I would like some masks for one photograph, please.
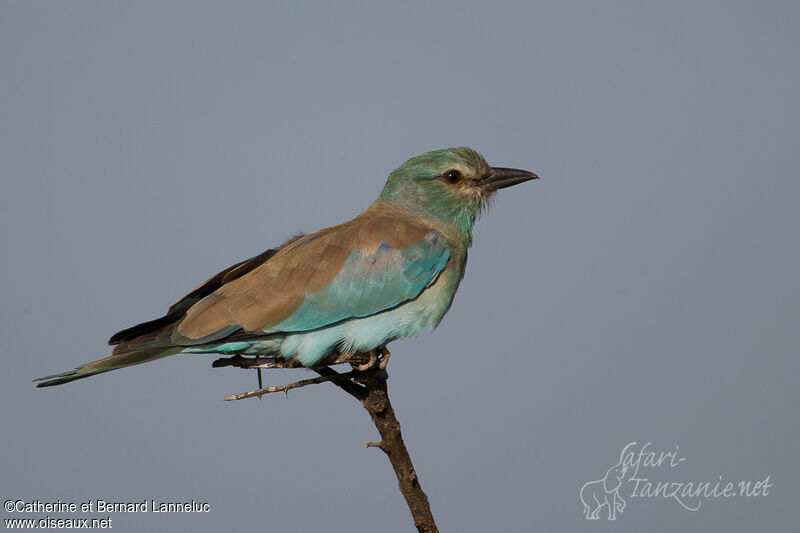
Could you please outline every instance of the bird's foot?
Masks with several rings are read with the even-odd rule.
[[[360,371],[367,371],[375,368],[379,365],[378,359],[378,355],[376,350],[370,350],[368,354],[370,359],[365,363],[358,365],[353,365],[353,369]]]
[[[379,369],[384,371],[391,355],[389,351],[386,347],[382,347],[375,350],[371,350],[366,354],[358,354],[352,358],[356,360],[351,362],[351,364],[355,370],[362,371],[366,371]],[[365,362],[361,364],[357,364],[358,360],[363,360],[363,358],[357,356],[368,356],[369,359]]]

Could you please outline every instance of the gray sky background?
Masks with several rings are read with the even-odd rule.
[[[377,437],[367,414],[349,397],[328,384],[259,400],[225,403],[222,397],[256,387],[255,372],[209,368],[214,356],[175,357],[47,390],[34,389],[30,380],[107,355],[106,339],[119,329],[162,315],[170,303],[221,269],[272,246],[298,231],[310,231],[352,218],[377,196],[389,172],[417,153],[457,145],[476,147],[494,165],[530,169],[544,179],[500,192],[492,210],[479,221],[465,279],[448,315],[436,331],[392,344],[390,392],[441,531],[797,531],[800,317],[800,105],[800,8],[793,2],[624,2],[323,4],[3,1],[0,5],[0,186],[2,392],[3,418],[0,491],[3,500],[207,501],[210,514],[113,514],[113,531],[412,531],[412,522],[386,457],[363,444]],[[629,498],[631,481],[620,492],[629,504],[615,522],[584,520],[578,493],[585,482],[601,478],[631,440],[666,452],[678,446],[684,463],[646,473],[654,481],[773,480],[768,497],[705,500],[697,513],[670,500]],[[301,371],[272,371],[265,380],[277,385],[309,375]]]

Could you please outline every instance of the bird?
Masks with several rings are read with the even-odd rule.
[[[38,387],[48,387],[178,354],[217,354],[265,357],[313,369],[341,355],[369,354],[369,361],[357,368],[384,368],[390,355],[386,344],[436,327],[448,311],[464,274],[475,222],[498,190],[538,178],[535,173],[523,170],[489,166],[483,156],[469,147],[456,147],[424,153],[411,158],[391,173],[377,199],[352,220],[295,238],[223,270],[173,304],[164,316],[114,333],[108,343],[114,347],[110,356],[79,366],[73,370],[36,379]]]

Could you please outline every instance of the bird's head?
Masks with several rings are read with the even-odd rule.
[[[430,152],[411,158],[390,174],[378,201],[422,217],[430,218],[455,228],[471,243],[473,223],[497,190],[539,177],[531,172],[515,169],[490,167],[479,153],[467,147],[459,147]]]

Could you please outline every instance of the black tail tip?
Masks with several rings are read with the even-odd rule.
[[[101,372],[80,373],[73,371],[60,374],[51,375],[40,378],[34,379],[33,382],[41,382],[36,384],[37,388],[51,387],[71,382],[80,379],[86,378]]]

